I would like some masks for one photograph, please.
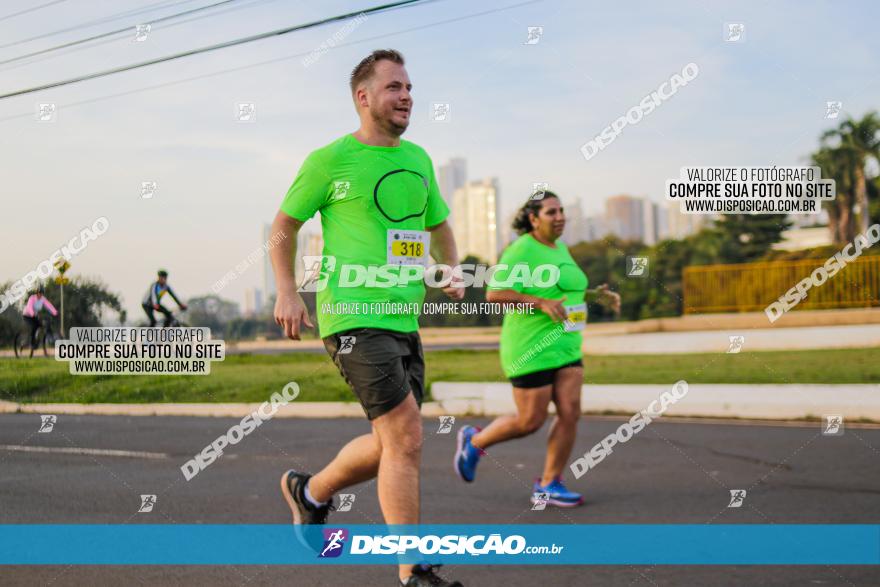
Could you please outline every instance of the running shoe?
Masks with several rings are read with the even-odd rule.
[[[329,512],[335,510],[332,500],[320,508],[315,506],[306,499],[304,492],[306,486],[311,475],[304,473],[299,473],[294,470],[289,470],[281,476],[281,491],[293,515],[293,521],[294,525],[307,524],[325,524]]]
[[[405,583],[398,581],[399,587],[463,587],[463,584],[458,581],[448,581],[435,573],[435,569],[437,569],[442,565],[416,565],[413,569],[413,573]]]
[[[317,527],[326,523],[329,512],[335,510],[332,499],[322,507],[316,507],[307,500],[304,494],[304,490],[311,475],[290,470],[284,473],[281,478],[281,492],[292,512],[295,537],[299,543],[314,552],[321,553],[324,541],[323,531]]]
[[[466,482],[473,482],[475,475],[477,465],[480,459],[485,453],[482,449],[475,447],[471,444],[471,439],[480,429],[469,425],[460,428],[457,437],[457,448],[454,460],[454,468],[459,477]]]
[[[543,493],[547,495],[546,503],[562,507],[575,507],[584,504],[583,496],[579,493],[568,490],[563,483],[561,477],[558,477],[545,486],[541,486],[540,482],[540,478],[536,479],[533,489],[533,494],[531,500],[534,505],[536,499],[535,494],[539,493]]]

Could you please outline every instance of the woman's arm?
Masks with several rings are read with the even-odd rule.
[[[563,303],[566,298],[564,297],[559,300],[552,300],[518,292],[514,290],[490,290],[486,291],[486,298],[488,302],[496,303],[509,304],[521,303],[522,304],[530,304],[534,307],[542,311],[557,323],[565,320],[567,316]]]
[[[43,300],[44,304],[53,316],[58,316],[58,313],[56,309],[48,299],[44,295]]]

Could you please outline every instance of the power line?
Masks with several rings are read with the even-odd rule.
[[[236,11],[253,7],[256,3],[262,3],[275,2],[280,0],[245,0],[251,2],[248,4],[241,4],[225,8],[209,14],[200,14],[180,21],[168,22],[157,28],[151,29],[151,34],[157,31],[164,31],[179,26],[193,22],[226,14]],[[67,55],[75,52],[92,49],[105,45],[119,41],[119,39],[108,38],[101,41],[91,43],[87,45],[82,45],[62,51],[59,55]],[[47,55],[45,56],[32,58],[17,64],[0,67],[0,72],[24,67],[56,57],[56,55]]]
[[[11,63],[32,57],[75,46],[127,32],[131,32],[133,27],[130,25],[123,28],[89,37],[40,50],[31,53],[0,61],[0,65]],[[221,0],[220,2],[192,9],[153,20],[151,20],[150,24],[158,23],[211,9],[220,6],[240,1],[241,0]]]
[[[55,0],[50,2],[27,9],[14,13],[1,17],[0,16],[0,21],[4,21],[24,14],[32,12],[63,2],[67,0]]]
[[[161,83],[79,101],[66,104],[64,108],[70,108],[135,94],[147,91],[169,87],[193,81],[205,79],[284,61],[298,57],[310,55],[313,51],[307,51],[226,69]],[[334,49],[368,43],[378,40],[418,31],[495,13],[527,5],[545,1],[546,0],[526,0],[526,1],[493,9],[434,22],[419,26],[349,42],[335,44]],[[22,118],[34,117],[33,111],[0,118],[0,123]]]
[[[0,45],[0,49],[6,48],[57,35],[85,28],[89,28],[96,25],[121,19],[126,17],[171,7],[182,4],[190,3],[196,0],[164,0],[140,8],[118,13],[76,25],[12,42]]]
[[[187,51],[130,65],[115,68],[64,80],[41,85],[0,95],[0,100],[15,96],[24,95],[44,90],[107,76],[185,57],[239,45],[276,36],[284,35],[295,31],[302,30],[345,19],[362,14],[372,14],[397,8],[426,0],[402,0],[396,2],[345,14],[327,18],[300,25],[296,25],[233,40],[197,49]]]

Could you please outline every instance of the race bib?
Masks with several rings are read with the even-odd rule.
[[[426,267],[428,263],[430,238],[428,231],[402,230],[388,229],[387,234],[387,256],[386,263],[390,265],[421,265]]]
[[[579,304],[564,306],[568,317],[564,323],[566,333],[567,332],[581,331],[585,329],[587,313],[586,303]]]

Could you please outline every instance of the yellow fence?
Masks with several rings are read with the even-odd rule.
[[[824,264],[826,259],[809,259],[796,261],[782,261],[685,267],[683,275],[684,314],[727,312],[763,311],[766,307]],[[796,309],[821,309],[880,306],[880,256],[862,256],[849,263],[820,286],[813,285],[807,292],[807,297],[797,305]]]

